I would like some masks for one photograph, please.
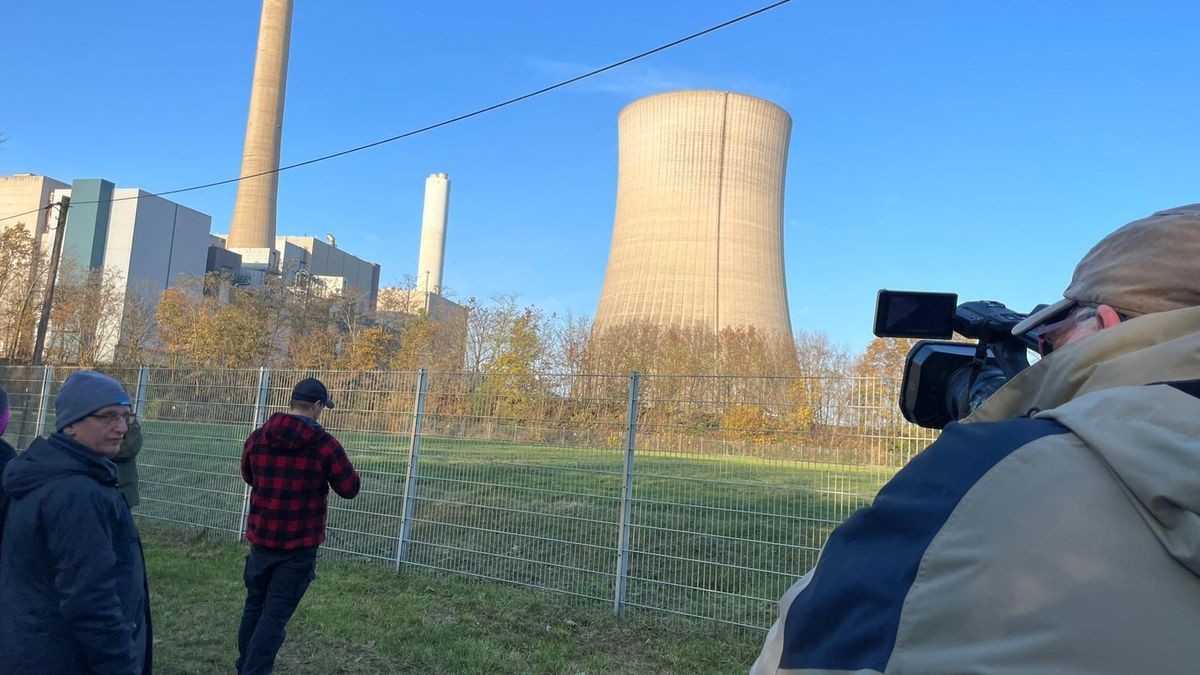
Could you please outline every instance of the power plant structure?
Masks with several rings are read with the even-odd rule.
[[[275,245],[278,175],[292,16],[292,0],[263,0],[241,171],[240,176],[254,176],[240,180],[227,243],[229,249],[269,249]]]
[[[446,173],[433,173],[426,179],[417,270],[412,288],[391,288],[380,291],[377,316],[383,323],[398,327],[422,315],[438,327],[445,340],[439,348],[460,368],[465,358],[468,308],[445,297],[442,279],[446,240],[450,182]]]
[[[611,248],[594,327],[597,331],[638,323],[719,332],[724,329],[747,327],[790,341],[791,333],[783,255],[783,196],[791,118],[784,109],[759,97],[721,91],[691,90],[658,94],[634,101],[621,111],[618,121],[619,145],[617,195]]]
[[[138,188],[121,187],[101,178],[74,179],[70,183],[45,176],[26,173],[0,177],[0,214],[31,212],[21,217],[0,220],[0,232],[21,222],[32,236],[34,248],[46,258],[52,255],[56,210],[40,208],[68,197],[72,200],[62,234],[58,283],[85,273],[103,270],[108,299],[102,300],[104,312],[89,326],[81,322],[50,323],[45,346],[59,358],[78,361],[86,353],[102,362],[111,362],[134,334],[138,322],[129,311],[135,306],[153,315],[163,290],[176,286],[179,279],[203,275],[206,270],[206,253],[212,217]],[[21,285],[11,283],[0,291],[0,301],[9,307],[31,307],[20,299]],[[39,276],[43,258],[34,256],[29,270],[8,269],[10,275],[29,273],[31,282]],[[18,343],[0,345],[0,351],[15,355],[24,338],[9,333]],[[44,300],[42,289],[37,289],[33,312]],[[30,326],[28,338],[32,346],[34,328]]]
[[[426,178],[422,220],[422,225],[417,274],[415,281],[415,290],[436,294],[441,294],[450,184],[446,173],[435,173]]]
[[[434,322],[460,323],[465,326],[467,309],[444,296],[443,273],[449,204],[450,181],[446,173],[433,173],[426,179],[417,270],[412,289],[390,289],[381,298],[381,306],[393,313],[412,315],[424,312]]]
[[[332,233],[323,241],[311,236],[277,236],[278,175],[294,0],[262,0],[262,5],[241,172],[228,236],[213,235],[208,252],[207,271],[228,275],[236,285],[263,285],[268,277],[281,276],[286,283],[294,283],[298,277],[318,280],[325,291],[331,294],[344,294],[357,287],[366,308],[375,309],[379,292],[380,266],[339,248]]]

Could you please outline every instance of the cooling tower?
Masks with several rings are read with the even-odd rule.
[[[271,173],[240,181],[227,244],[227,248],[273,248],[275,244],[277,191],[279,162],[292,11],[292,0],[263,0],[261,19],[242,163],[241,176]]]
[[[429,176],[426,181],[422,221],[422,229],[416,281],[416,290],[437,294],[441,293],[445,240],[448,213],[449,181],[446,173],[436,173]]]
[[[616,208],[610,255],[595,321],[597,330],[640,321],[685,328],[751,327],[791,340],[791,330],[785,282],[782,231],[783,191],[791,118],[782,108],[757,97],[717,91],[681,91],[650,96],[626,105],[619,117],[619,157]]]

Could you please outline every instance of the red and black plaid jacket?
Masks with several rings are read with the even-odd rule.
[[[253,432],[245,443],[241,466],[243,480],[252,487],[246,537],[252,544],[273,549],[292,549],[318,546],[325,540],[329,486],[343,498],[354,498],[360,490],[360,479],[340,443],[329,433],[300,417],[277,412],[261,427]]]

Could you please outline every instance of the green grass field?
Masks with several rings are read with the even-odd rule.
[[[893,469],[759,459],[733,455],[693,455],[638,450],[633,468],[626,602],[630,615],[655,609],[763,629],[774,619],[774,602],[787,586],[814,563],[817,552],[831,529],[868,501]],[[422,442],[417,478],[413,485],[413,521],[402,567],[453,572],[613,603],[625,472],[623,451],[425,437]],[[235,540],[240,524],[244,487],[239,474],[240,448],[248,426],[146,420],[146,446],[140,457],[143,502],[137,510],[144,520],[201,526]],[[407,435],[377,432],[338,433],[363,477],[363,493],[351,503],[331,496],[330,534],[325,547],[331,553],[377,561],[385,569],[395,569],[408,457]]]
[[[288,627],[288,638],[277,660],[277,672],[298,674],[375,673],[558,675],[685,673],[744,673],[757,654],[763,636],[760,632],[664,615],[646,615],[620,620],[602,605],[578,605],[565,596],[415,569],[397,575],[380,566],[325,555],[318,564],[318,574]],[[236,635],[244,594],[241,576],[245,546],[217,540],[196,530],[189,534],[144,520],[141,525],[147,558],[155,634],[155,672],[167,674],[231,673],[236,653]]]

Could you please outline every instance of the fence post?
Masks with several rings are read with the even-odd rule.
[[[134,403],[133,412],[137,415],[142,415],[144,406],[146,400],[148,384],[148,366],[142,365],[139,371],[139,375],[134,396]]]
[[[415,499],[416,481],[419,465],[428,371],[421,368],[418,372],[418,379],[410,437],[409,455],[403,490],[401,523],[399,528],[395,567],[398,574],[406,556],[411,533]]]
[[[623,616],[625,607],[628,569],[633,485],[634,455],[636,442],[640,374],[634,370],[629,376],[629,393],[627,417],[627,428],[624,461],[624,477],[618,535],[617,567],[614,594],[614,612],[618,617]]]
[[[53,365],[45,365],[44,368],[36,426],[34,434],[34,438],[40,436],[44,431],[49,404],[51,385],[53,378]]]
[[[262,425],[265,421],[269,389],[270,369],[262,366],[259,370],[259,377],[256,400],[253,414],[252,431]],[[250,484],[245,484],[243,494],[243,501],[240,523],[239,539],[246,535],[251,492]]]

